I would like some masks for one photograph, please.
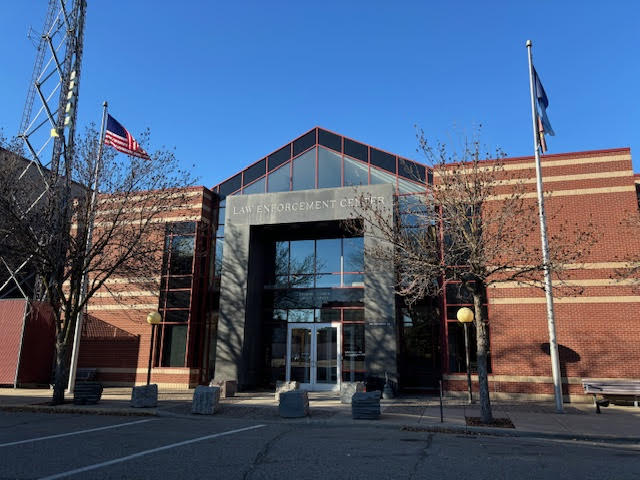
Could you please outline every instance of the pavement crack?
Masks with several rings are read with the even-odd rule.
[[[253,460],[251,464],[243,476],[243,480],[248,480],[257,468],[258,466],[262,464],[264,459],[268,456],[269,452],[272,447],[276,443],[285,435],[291,431],[291,429],[286,429],[275,436],[267,442],[265,444],[261,450],[257,453]]]
[[[411,472],[408,479],[412,480],[416,478],[423,478],[423,476],[418,474],[418,470],[420,465],[426,460],[429,455],[428,451],[432,444],[434,434],[430,433],[427,437],[424,448],[421,449]]]

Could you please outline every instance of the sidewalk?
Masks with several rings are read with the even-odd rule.
[[[466,405],[462,400],[444,399],[442,423],[438,396],[401,396],[392,400],[382,400],[381,410],[382,414],[380,420],[352,420],[350,405],[341,404],[336,393],[309,392],[311,416],[300,419],[280,419],[273,393],[263,392],[243,392],[234,397],[221,399],[222,409],[216,416],[273,422],[299,423],[332,426],[363,425],[387,428],[405,428],[409,430],[491,435],[586,440],[592,441],[640,443],[640,409],[632,406],[612,406],[602,409],[602,415],[597,415],[592,404],[575,404],[565,405],[565,414],[556,414],[553,405],[537,403],[493,403],[494,418],[509,418],[516,428],[475,427],[466,425],[466,417],[479,417],[479,408],[478,404]],[[71,396],[67,398],[68,403],[54,407],[47,405],[51,397],[51,391],[47,389],[22,389],[0,388],[0,410],[116,415],[141,415],[181,417],[190,415],[193,390],[160,392],[158,407],[149,409],[134,409],[129,406],[131,388],[105,388],[99,405],[83,406],[73,405]]]

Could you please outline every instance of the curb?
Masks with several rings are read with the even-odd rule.
[[[157,410],[120,409],[106,408],[88,408],[80,406],[67,407],[65,406],[51,406],[33,405],[15,404],[13,405],[6,405],[0,406],[0,411],[11,412],[20,412],[43,413],[56,414],[60,413],[67,414],[85,414],[115,416],[158,416]]]
[[[566,433],[555,433],[523,430],[486,427],[480,427],[456,425],[439,426],[435,425],[431,426],[420,426],[404,425],[400,428],[408,431],[452,434],[481,435],[507,437],[538,438],[565,440],[586,441],[624,443],[640,443],[640,437],[623,437],[612,435],[598,435]]]
[[[514,429],[470,426],[453,424],[410,424],[399,422],[381,422],[377,420],[354,420],[350,417],[338,419],[328,418],[314,420],[313,415],[297,419],[267,418],[259,421],[272,424],[307,425],[330,427],[342,427],[361,426],[370,428],[399,429],[411,432],[422,432],[476,436],[514,437],[582,441],[613,443],[640,444],[640,436],[628,437],[623,437],[612,435],[600,435],[565,433],[558,432],[554,433]],[[204,417],[200,415],[174,413],[160,408],[149,409],[119,408],[89,408],[81,406],[53,406],[18,404],[0,406],[0,411],[11,412],[25,412],[59,414],[81,414],[115,416],[136,416],[195,419]],[[212,415],[208,418],[215,419],[216,415]],[[234,418],[221,416],[217,418]]]

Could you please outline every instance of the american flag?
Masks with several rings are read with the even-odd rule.
[[[110,145],[120,152],[145,159],[150,159],[149,155],[144,151],[130,133],[117,121],[111,116],[111,115],[107,115],[107,124],[104,142],[105,145]]]

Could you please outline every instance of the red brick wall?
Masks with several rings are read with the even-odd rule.
[[[22,300],[0,300],[0,332],[2,332],[0,339],[0,384],[9,385],[13,385],[15,381],[16,370],[18,363],[18,359],[20,348],[20,342],[22,334],[25,307],[26,301]]]

